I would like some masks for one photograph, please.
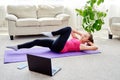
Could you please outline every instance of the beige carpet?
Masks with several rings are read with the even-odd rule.
[[[8,45],[14,45],[29,41],[33,40],[37,38],[45,38],[47,37],[34,36],[20,37],[16,37],[14,41],[9,40],[9,36],[7,34],[5,35],[1,34],[0,37],[0,80],[120,80],[120,38],[115,36],[114,39],[110,40],[107,37],[107,32],[105,29],[94,34],[95,42],[99,47],[99,48],[102,52],[101,54],[85,55],[81,56],[67,57],[54,59],[52,60],[54,65],[58,66],[62,68],[62,70],[56,74],[56,75],[52,77],[41,74],[34,72],[29,71],[28,68],[27,68],[20,70],[17,69],[17,66],[23,63],[24,63],[28,64],[25,62],[19,63],[3,64],[4,56],[4,52],[6,49],[5,47]]]

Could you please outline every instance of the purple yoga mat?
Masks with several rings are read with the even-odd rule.
[[[8,63],[23,62],[27,60],[26,54],[31,54],[35,55],[40,56],[51,58],[53,58],[66,57],[71,56],[78,56],[88,54],[96,54],[101,52],[99,50],[93,51],[89,51],[75,52],[70,52],[59,54],[61,53],[57,53],[50,51],[50,49],[43,47],[36,47],[38,48],[34,47],[30,49],[21,49],[17,51],[11,50],[12,49],[5,50],[4,58],[4,62],[5,64]]]

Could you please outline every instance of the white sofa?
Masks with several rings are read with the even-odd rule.
[[[14,36],[21,35],[32,35],[41,34],[41,32],[53,31],[54,30],[59,29],[63,27],[68,26],[68,24],[70,16],[68,14],[64,13],[64,6],[60,5],[49,5],[42,4],[38,5],[9,5],[7,6],[7,10],[8,16],[7,14],[6,18],[8,22],[8,29],[11,41],[12,40],[14,39]]]
[[[109,20],[109,24],[110,28],[108,29],[109,33],[109,39],[112,39],[113,35],[115,35],[120,36],[120,17],[111,17]]]

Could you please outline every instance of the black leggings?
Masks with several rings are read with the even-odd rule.
[[[53,37],[54,36],[59,35],[59,36],[56,40],[48,39],[39,39],[33,40],[33,41],[18,45],[18,49],[25,48],[30,48],[34,46],[38,46],[47,47],[51,49],[51,51],[58,52],[59,52],[63,49],[65,44],[69,37],[71,32],[71,27],[66,27],[59,30],[55,31],[52,32]]]

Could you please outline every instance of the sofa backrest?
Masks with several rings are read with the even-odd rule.
[[[37,9],[35,5],[8,5],[7,7],[7,11],[9,14],[13,14],[19,18],[37,18],[37,14],[36,13]]]
[[[38,18],[47,17],[54,17],[58,14],[63,13],[64,7],[65,6],[59,5],[54,5],[44,4],[40,4],[42,5],[38,5],[38,10],[37,14]]]

